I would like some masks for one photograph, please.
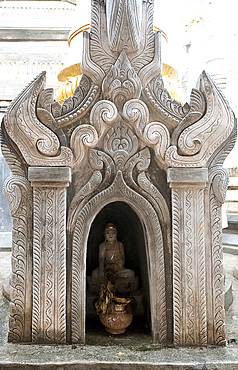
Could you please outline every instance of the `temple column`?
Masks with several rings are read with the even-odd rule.
[[[67,167],[30,167],[28,173],[28,177],[33,189],[33,292],[32,325],[32,341],[35,343],[66,343],[66,190],[71,180],[71,170]]]
[[[173,299],[174,341],[175,345],[186,346],[203,346],[207,345],[207,323],[206,290],[205,245],[204,236],[204,199],[205,187],[208,180],[208,170],[205,168],[169,168],[167,174],[167,179],[172,190],[172,219],[173,257]]]

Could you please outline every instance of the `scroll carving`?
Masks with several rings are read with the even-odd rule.
[[[33,81],[15,101],[13,101],[7,111],[4,121],[6,130],[8,134],[18,147],[26,161],[30,165],[45,165],[56,166],[69,165],[72,160],[72,154],[70,149],[65,147],[60,147],[59,141],[56,135],[38,120],[35,113],[37,96],[44,86],[45,80],[45,73],[42,73]]]
[[[203,93],[200,91],[196,89],[192,89],[192,91],[190,97],[190,101],[189,110],[187,114],[185,116],[180,122],[173,132],[171,138],[171,144],[173,145],[177,145],[179,136],[183,130],[190,126],[192,124],[199,120],[203,115],[205,113],[206,105],[205,99]]]
[[[73,165],[74,167],[79,166],[80,163],[84,157],[85,153],[85,147],[92,147],[96,146],[97,143],[99,138],[96,129],[92,126],[88,124],[84,124],[75,128],[71,137],[70,145],[74,154],[74,160]]]
[[[180,135],[178,141],[178,148],[174,146],[169,147],[166,153],[166,164],[172,167],[205,167],[209,159],[215,151],[230,135],[234,127],[234,119],[233,114],[222,94],[214,84],[209,76],[204,71],[200,79],[200,88],[206,98],[207,107],[205,115],[198,121],[185,129]],[[178,155],[178,150],[183,154],[185,155]]]
[[[159,122],[148,122],[149,118],[149,112],[146,104],[141,101],[137,99],[130,100],[124,105],[123,112],[124,117],[132,124],[135,125],[137,135],[148,145],[154,147],[156,157],[160,163],[165,163],[165,155],[168,148],[170,144],[170,135],[168,130],[166,126]]]
[[[105,129],[106,125],[114,123],[118,118],[118,112],[116,106],[112,102],[105,100],[100,100],[94,107],[91,112],[90,116],[90,120],[91,124],[83,124],[75,128],[71,136],[70,142],[70,146],[73,152],[74,156],[74,160],[72,165],[75,169],[80,164],[84,157],[85,153],[85,147],[95,147],[99,139],[102,135]]]
[[[112,102],[108,100],[101,100],[95,104],[91,112],[90,116],[90,120],[91,124],[95,127],[97,131],[100,136],[102,135],[105,129],[106,125],[111,125],[118,120],[119,117],[118,112],[116,105]]]

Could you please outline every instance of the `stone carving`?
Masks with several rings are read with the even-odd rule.
[[[171,138],[171,144],[173,145],[177,145],[179,136],[182,132],[184,130],[192,124],[199,120],[203,115],[205,113],[206,103],[203,95],[202,92],[196,89],[192,89],[192,91],[190,97],[190,108],[188,112],[185,116],[180,122],[173,132]]]
[[[93,78],[96,78],[96,80],[102,81],[105,75],[105,72],[107,72],[115,62],[119,54],[111,51],[108,44],[108,40],[107,33],[105,25],[107,24],[105,10],[105,5],[96,0],[93,0],[91,5],[92,17],[91,22],[90,35],[85,32],[84,35],[84,42],[85,52],[83,56],[83,60],[84,68],[86,67],[88,71],[91,64],[92,68],[92,72]]]
[[[75,159],[74,160],[74,164],[73,162],[74,167],[79,165],[82,160],[84,156],[85,150],[85,146],[88,147],[95,147],[98,141],[98,134],[95,128],[92,126],[88,124],[84,124],[75,128],[71,137],[71,142],[70,144],[74,154]]]
[[[126,101],[132,98],[139,98],[141,94],[142,87],[141,82],[136,72],[131,66],[130,62],[124,50],[123,50],[120,55],[115,64],[113,65],[103,81],[102,86],[102,90],[104,97],[109,99],[113,101],[119,109],[122,108]]]
[[[209,203],[209,210],[206,214],[208,229],[212,233],[206,235],[207,253],[208,258],[206,259],[207,269],[207,284],[211,288],[207,290],[207,303],[210,310],[208,310],[208,320],[209,324],[213,329],[208,334],[208,343],[214,343],[217,345],[225,345],[225,322],[224,299],[224,285],[222,259],[223,258],[222,245],[222,229],[221,206],[224,203],[228,180],[228,172],[222,167],[224,160],[235,144],[236,138],[236,128],[234,128],[229,138],[223,144],[209,162],[209,180],[205,194],[205,200],[208,205]]]
[[[65,202],[64,192],[62,189],[58,194],[53,190],[46,191],[45,189],[34,189],[34,200],[36,205],[34,215],[34,230],[35,230],[33,251],[34,257],[34,261],[33,266],[34,270],[33,287],[33,307],[32,330],[32,340],[36,343],[65,343],[66,339],[65,304],[65,296],[66,290],[65,283],[65,255],[63,225],[64,215],[63,211],[65,207],[63,203]],[[40,220],[42,212],[42,198],[46,196],[46,203],[47,207],[46,212],[48,223],[46,226],[47,231],[45,252],[41,252],[42,226]],[[59,219],[59,226],[60,232],[57,239],[58,247],[54,246],[54,230],[53,223],[55,218],[52,212],[57,204],[61,209],[61,213]],[[42,320],[44,324],[44,331],[42,334],[41,323]],[[44,281],[46,289],[42,290],[41,285]],[[44,300],[43,309],[40,311],[40,306]],[[54,292],[57,287],[58,295],[56,297]],[[59,263],[59,273],[55,268]],[[55,322],[57,322],[57,330],[55,333]],[[55,248],[57,248],[59,256],[57,256]],[[45,266],[45,271],[42,271],[42,266]],[[60,260],[55,260],[56,255]],[[57,279],[57,285],[55,279]]]
[[[70,205],[69,210],[67,226],[69,232],[72,233],[74,229],[78,215],[83,207],[87,202],[90,198],[90,196],[94,193],[96,189],[99,191],[105,188],[112,183],[113,179],[113,175],[115,175],[115,164],[110,156],[103,152],[91,149],[90,151],[89,158],[91,166],[95,170],[91,177],[81,189],[74,197]],[[99,170],[104,170],[104,178]]]
[[[138,140],[136,136],[128,126],[121,122],[116,125],[108,131],[105,137],[104,142],[104,149],[107,153],[111,155],[115,162],[115,163],[119,169],[123,168],[127,159],[137,151],[138,147]]]
[[[161,51],[160,47],[161,43],[161,34],[159,30],[155,35],[153,35],[154,39],[154,56],[152,60],[149,64],[146,64],[139,70],[138,75],[140,77],[142,84],[143,87],[147,86],[150,82],[150,81],[156,77],[161,74],[162,68],[161,55]],[[142,63],[142,59],[134,68],[139,68],[141,63]],[[153,43],[151,39],[150,44],[152,44],[153,46]]]
[[[85,311],[84,299],[85,295],[85,290],[81,288],[85,285],[85,274],[82,264],[85,258],[86,251],[84,245],[86,242],[85,234],[87,235],[89,231],[87,225],[89,225],[94,213],[98,213],[105,205],[116,200],[126,200],[129,205],[139,213],[144,223],[149,235],[148,252],[151,260],[156,261],[151,266],[151,280],[153,283],[152,291],[157,293],[151,296],[153,308],[152,323],[152,332],[154,343],[165,343],[167,336],[166,308],[165,285],[163,250],[163,240],[159,221],[158,217],[150,203],[143,197],[129,188],[124,182],[121,171],[119,171],[112,185],[89,200],[78,215],[73,235],[72,276],[72,341],[75,343],[84,342],[85,338],[85,324],[84,326],[85,315],[80,313]],[[158,280],[161,283],[157,284]]]
[[[26,177],[26,166],[18,151],[8,138],[5,130],[4,123],[2,123],[1,132],[1,146],[2,152],[11,170],[13,175],[4,182],[3,192],[8,204],[13,221],[12,240],[12,270],[10,282],[10,296],[11,300],[10,305],[9,325],[8,340],[12,342],[27,342],[31,341],[31,328],[32,306],[31,296],[32,294],[32,189]]]
[[[21,176],[16,175],[9,178],[4,185],[4,194],[8,203],[11,215],[13,219],[12,244],[12,266],[10,298],[11,298],[10,307],[9,327],[8,340],[12,342],[27,342],[31,341],[31,327],[32,305],[31,301],[32,287],[32,255],[31,251],[32,245],[32,190],[28,180]]]
[[[93,1],[90,33],[84,32],[84,47],[81,67],[83,75],[73,95],[61,105],[53,100],[53,89],[44,89],[46,75],[42,73],[11,103],[4,118],[1,131],[1,145],[3,154],[13,174],[5,185],[5,193],[13,219],[13,260],[9,336],[10,341],[42,343],[83,343],[85,339],[86,264],[87,242],[93,221],[101,210],[112,202],[126,203],[134,212],[142,226],[146,259],[145,263],[149,282],[148,294],[150,309],[153,343],[200,346],[225,344],[221,235],[221,204],[224,200],[227,184],[227,173],[222,167],[224,160],[233,147],[236,136],[236,124],[234,116],[225,98],[209,76],[204,71],[200,77],[197,89],[192,90],[189,104],[184,105],[172,99],[164,87],[161,74],[161,34],[153,31],[153,0]],[[70,169],[73,173],[71,186],[66,190],[71,180]],[[33,187],[34,197],[28,179]],[[67,243],[67,264],[66,259],[66,239]]]
[[[204,190],[207,179],[207,170],[190,171],[191,169],[181,172],[177,172],[176,169],[169,169],[169,181],[172,188],[173,216],[173,251],[174,255],[173,259],[174,263],[173,277],[174,315],[174,340],[176,345],[207,345],[207,325],[206,292],[205,252],[204,229]],[[183,235],[180,234],[181,226],[181,222],[185,224]],[[181,301],[186,299],[186,305]],[[183,326],[180,325],[183,321]]]
[[[83,158],[85,153],[85,147],[95,147],[100,137],[105,129],[105,125],[111,124],[117,120],[117,108],[113,103],[109,101],[105,101],[101,100],[95,105],[91,112],[90,116],[90,120],[91,124],[83,124],[75,128],[71,136],[70,143],[74,156],[74,160],[72,164],[74,168],[79,165]]]
[[[123,115],[131,124],[135,125],[136,132],[143,142],[148,145],[154,147],[156,157],[160,163],[164,163],[165,155],[166,151],[170,144],[170,137],[169,132],[166,126],[159,122],[153,122],[149,123],[149,112],[146,104],[141,101],[137,99],[132,99],[125,104],[123,108]]]
[[[204,167],[209,159],[215,151],[230,135],[234,127],[234,119],[233,114],[222,94],[214,84],[209,76],[204,71],[200,79],[200,88],[206,98],[206,102],[207,106],[205,115],[197,122],[186,128],[180,135],[178,141],[178,147],[172,146],[167,150],[165,162],[172,167],[181,167],[185,166],[196,167]],[[178,150],[183,154],[184,155],[178,155]],[[226,128],[224,132],[224,127]]]
[[[134,0],[121,0],[112,2],[107,0],[106,2],[107,10],[107,29],[108,37],[110,48],[113,51],[121,52],[122,49],[128,52],[133,52],[138,50],[139,46],[140,39],[141,17],[141,2]]]
[[[8,134],[18,147],[27,163],[30,165],[45,165],[56,166],[69,165],[72,161],[72,153],[70,149],[66,147],[61,147],[57,136],[37,119],[35,112],[36,110],[36,102],[38,94],[42,91],[43,86],[45,82],[45,73],[42,73],[25,89],[23,93],[18,96],[8,109],[4,119],[5,127]]]
[[[180,103],[171,98],[168,92],[164,87],[162,77],[160,73],[156,73],[156,76],[148,83],[143,92],[142,96],[144,100],[148,103],[152,111],[159,120],[166,123],[166,125],[170,130],[176,127],[189,111],[189,105],[186,103],[184,106]]]
[[[154,2],[150,0],[148,1],[142,1],[142,20],[140,38],[140,46],[138,50],[134,53],[130,53],[130,58],[132,66],[137,72],[141,79],[140,73],[143,71],[144,67],[147,72],[149,66],[151,69],[152,75],[153,77],[154,71],[153,67],[156,60],[157,62],[157,58],[160,54],[155,55],[155,35],[153,27],[153,22]],[[158,68],[158,73],[160,72]]]
[[[101,136],[105,129],[106,125],[111,125],[118,120],[118,112],[117,108],[114,103],[108,100],[101,100],[94,105],[94,107],[91,112],[90,116],[90,120],[91,124],[95,127],[99,135]]]
[[[34,206],[33,243],[33,297],[32,320],[32,341],[35,343],[66,343],[66,337],[66,247],[66,237],[65,233],[66,225],[66,188],[69,184],[70,178],[68,169],[63,167],[59,169],[51,169],[50,173],[44,168],[31,167],[29,174],[29,178],[33,187]]]
[[[218,345],[225,345],[225,321],[224,298],[224,288],[223,268],[222,261],[223,257],[222,246],[222,229],[221,208],[221,204],[219,200],[216,196],[213,189],[213,182],[214,177],[219,176],[219,171],[210,171],[209,178],[209,189],[208,193],[210,208],[210,216],[208,220],[211,230],[211,234],[208,242],[211,247],[211,252],[212,258],[208,270],[212,272],[211,277],[212,289],[209,293],[209,297],[211,301],[211,311],[213,316],[210,320],[214,331],[209,336],[209,342]],[[218,194],[220,199],[220,191]]]

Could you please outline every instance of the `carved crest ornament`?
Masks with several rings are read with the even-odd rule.
[[[153,0],[91,0],[92,15],[90,32],[84,32],[84,47],[81,67],[83,75],[73,95],[61,105],[54,101],[54,89],[45,89],[46,75],[44,71],[28,85],[11,104],[6,113],[1,126],[1,142],[2,152],[13,174],[4,184],[4,192],[13,219],[11,293],[8,340],[14,342],[53,343],[85,343],[86,292],[86,267],[87,241],[92,223],[98,213],[108,204],[114,202],[126,202],[140,219],[144,231],[146,248],[152,337],[154,343],[191,346],[222,345],[226,344],[223,283],[221,217],[221,205],[224,201],[228,179],[227,171],[223,167],[223,162],[233,147],[236,139],[235,117],[224,96],[206,72],[202,72],[196,88],[191,91],[190,103],[184,105],[172,99],[164,87],[161,76],[160,33],[153,30]]]

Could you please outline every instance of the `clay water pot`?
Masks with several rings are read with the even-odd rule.
[[[123,304],[114,304],[108,311],[110,312],[106,313],[101,313],[99,316],[101,323],[106,327],[106,331],[111,334],[123,334],[126,330],[126,329],[131,323],[133,319],[133,316],[130,307],[127,307]]]

